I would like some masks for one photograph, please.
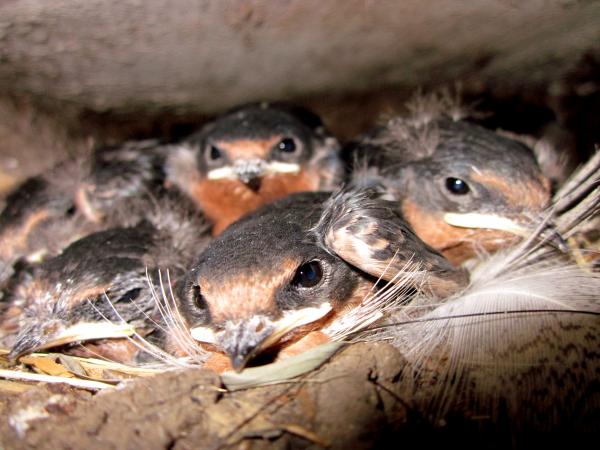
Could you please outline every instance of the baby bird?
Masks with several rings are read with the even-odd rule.
[[[264,203],[296,191],[334,188],[341,175],[342,168],[338,155],[338,142],[325,131],[318,117],[307,111],[290,105],[250,105],[232,111],[173,148],[155,140],[133,141],[110,147],[102,147],[79,159],[63,162],[47,173],[29,179],[6,199],[6,207],[0,215],[0,290],[12,276],[15,263],[21,259],[30,262],[37,262],[57,254],[68,244],[90,233],[115,226],[131,226],[141,219],[128,205],[142,197],[161,195],[168,170],[169,183],[190,196],[214,224],[213,233],[217,233],[234,220]]]
[[[8,196],[6,202],[6,206],[0,215],[0,290],[13,273],[13,264],[22,257],[32,260],[38,259],[46,250],[47,246],[55,241],[50,239],[50,235],[54,235],[54,230],[47,226],[59,217],[71,217],[74,212],[72,200],[59,189],[55,189],[51,184],[42,177],[36,177],[28,180],[21,185],[19,189]],[[57,235],[54,239],[60,239]]]
[[[429,394],[415,400],[424,417],[431,417],[437,423],[448,423],[457,414],[467,414],[470,421],[477,417],[478,430],[497,429],[510,430],[514,438],[522,431],[596,430],[600,398],[597,387],[600,368],[600,275],[572,252],[564,252],[551,245],[544,245],[544,222],[551,220],[558,233],[567,239],[597,224],[600,207],[600,151],[595,156],[575,173],[555,194],[547,216],[540,219],[532,234],[519,244],[501,251],[480,262],[471,272],[469,287],[457,295],[436,303],[413,297],[410,304],[396,308],[388,318],[389,325],[373,331],[375,340],[383,339],[397,347],[409,363],[403,375],[430,389]]]
[[[213,234],[218,234],[236,219],[266,203],[296,192],[323,190],[331,190],[337,187],[343,173],[343,167],[338,154],[339,148],[337,140],[328,133],[318,117],[309,111],[284,104],[261,103],[243,106],[226,113],[180,144],[167,161],[168,181],[192,198],[213,224]]]
[[[166,148],[159,145],[157,141],[127,142],[119,146],[96,149],[91,156],[61,163],[47,173],[28,179],[7,198],[5,209],[0,214],[0,289],[13,273],[13,265],[21,258],[30,262],[38,262],[47,257],[58,254],[68,244],[92,232],[118,224],[131,225],[140,219],[127,204],[137,202],[140,196],[158,194],[164,181],[162,169]]]
[[[123,338],[135,332],[142,336],[154,333],[158,317],[153,296],[153,291],[159,269],[169,269],[174,279],[184,271],[210,238],[207,225],[185,198],[172,196],[158,200],[154,205],[142,204],[146,211],[145,218],[134,226],[113,228],[93,233],[71,244],[60,254],[20,274],[20,279],[9,293],[5,310],[0,319],[0,334],[11,347],[9,358],[13,360],[26,353],[76,342],[106,338]],[[122,362],[132,361],[137,354],[138,348],[126,339],[102,341],[94,346],[94,353]]]
[[[440,252],[454,263],[458,264],[480,253],[493,251],[508,244],[518,236],[527,235],[533,221],[549,204],[551,197],[550,181],[541,171],[531,150],[522,143],[447,114],[443,109],[447,104],[432,97],[427,108],[412,107],[413,114],[407,118],[395,117],[346,150],[359,160],[365,161],[363,169],[358,169],[353,176],[353,182],[359,185],[382,184],[386,187],[390,198],[397,202],[403,216],[421,239]]]
[[[464,286],[468,280],[466,273],[453,267],[448,261],[421,241],[404,222],[387,201],[380,199],[375,191],[349,191],[340,192],[332,197],[326,193],[300,193],[277,201],[236,222],[210,243],[192,270],[178,286],[178,309],[190,331],[192,337],[212,349],[226,354],[235,370],[240,371],[255,358],[271,354],[281,358],[301,352],[310,347],[329,340],[326,329],[352,311],[372,290],[378,280],[396,282],[398,272],[409,278],[410,288],[425,291],[436,297],[444,297]]]
[[[93,155],[90,170],[77,186],[75,193],[75,204],[78,210],[82,212],[89,221],[98,223],[107,220],[127,208],[127,202],[138,204],[140,198],[149,194],[155,196],[162,194],[166,176],[164,167],[169,147],[162,144],[157,140],[146,140],[142,141],[128,141],[124,143],[108,147],[103,147],[96,150]],[[138,219],[130,216],[130,210],[127,214],[118,216],[118,223],[125,223],[128,217],[132,222]]]

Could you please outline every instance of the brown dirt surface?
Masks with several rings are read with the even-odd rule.
[[[387,345],[373,345],[368,353],[362,344],[344,351],[330,363],[300,381],[228,393],[222,389],[219,378],[211,372],[200,370],[172,371],[157,376],[124,383],[117,388],[92,394],[60,385],[38,386],[22,394],[0,396],[0,447],[10,449],[36,448],[41,449],[78,448],[132,449],[136,448],[157,449],[298,447],[335,448],[371,448],[389,431],[406,421],[407,407],[398,396],[399,374],[404,362],[397,352]]]

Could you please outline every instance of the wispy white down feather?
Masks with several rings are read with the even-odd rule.
[[[433,417],[442,419],[449,411],[464,408],[463,412],[493,418],[502,410],[511,417],[517,417],[527,424],[547,429],[566,416],[586,418],[600,406],[600,397],[593,388],[600,367],[600,275],[577,265],[570,257],[544,241],[551,223],[562,236],[570,236],[586,227],[586,221],[596,219],[600,193],[597,187],[600,156],[596,155],[556,196],[552,208],[531,236],[519,245],[493,256],[479,264],[472,272],[470,285],[462,292],[435,304],[426,298],[415,297],[408,303],[399,300],[397,309],[371,335],[372,340],[389,340],[410,361],[404,372],[417,383],[432,386],[433,392],[421,407]]]

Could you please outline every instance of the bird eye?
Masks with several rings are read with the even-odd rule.
[[[449,192],[455,195],[464,195],[470,192],[470,188],[468,184],[464,180],[457,178],[450,177],[446,179],[446,187]]]
[[[132,302],[134,301],[140,296],[141,292],[141,288],[136,288],[126,292],[119,300],[125,302]]]
[[[203,310],[207,308],[206,300],[205,299],[201,292],[200,286],[198,285],[193,285],[192,288],[192,296],[194,305],[199,308]]]
[[[215,161],[220,159],[221,157],[222,159],[222,154],[221,150],[217,147],[213,145],[211,145],[208,150],[208,156],[211,161]]]
[[[316,286],[321,280],[323,276],[323,270],[321,265],[319,261],[310,261],[300,266],[297,270],[293,280],[291,284],[297,287],[308,288]]]
[[[277,145],[278,150],[284,153],[291,153],[295,152],[297,147],[295,141],[291,138],[283,138]]]
[[[65,213],[67,217],[73,217],[77,212],[77,208],[75,205],[71,205],[66,211]]]

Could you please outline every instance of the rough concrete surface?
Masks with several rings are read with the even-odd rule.
[[[485,0],[474,2],[449,2],[441,0],[273,0],[203,0],[58,0],[51,2],[32,0],[0,1],[0,90],[9,93],[26,93],[39,98],[57,99],[96,111],[171,108],[210,113],[248,100],[364,90],[392,84],[413,87],[468,77],[470,82],[494,80],[494,84],[539,86],[559,77],[588,51],[597,51],[600,40],[600,4],[596,1],[540,0],[527,1]]]
[[[202,0],[57,0],[50,2],[35,0],[0,0],[0,174],[0,188],[51,165],[57,159],[93,143],[111,143],[133,138],[180,136],[198,127],[209,116],[246,101],[288,98],[315,109],[338,136],[346,140],[370,126],[381,115],[400,110],[405,100],[419,87],[430,89],[460,82],[468,99],[479,101],[486,112],[493,111],[497,119],[488,124],[527,133],[548,134],[561,145],[587,156],[599,138],[600,2],[559,0],[450,2],[439,0]]]

